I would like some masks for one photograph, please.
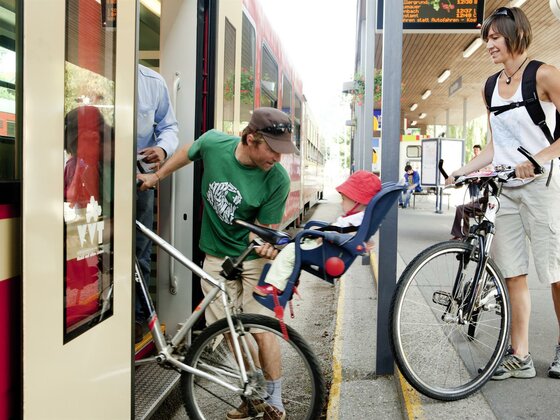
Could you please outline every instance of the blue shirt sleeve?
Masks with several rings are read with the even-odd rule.
[[[147,147],[157,146],[162,148],[166,153],[167,158],[171,156],[175,151],[178,145],[178,124],[172,107],[170,101],[169,93],[164,79],[157,73],[139,64],[138,69],[138,93],[137,116],[137,149],[141,150]]]

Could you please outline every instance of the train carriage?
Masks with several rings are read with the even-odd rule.
[[[129,0],[0,0],[0,256],[0,413],[0,417],[88,418],[92,413],[101,418],[149,417],[150,410],[139,413],[140,399],[135,389],[133,314],[132,260],[134,239],[135,113],[135,70],[138,61],[158,70],[166,79],[180,125],[181,141],[193,140],[211,127],[238,135],[246,125],[254,107],[275,106],[292,116],[293,140],[302,153],[283,157],[281,162],[290,173],[291,190],[281,227],[296,223],[322,195],[323,140],[304,96],[303,85],[292,62],[257,0],[167,0],[163,3]],[[184,168],[160,186],[156,230],[189,257],[201,260],[197,245],[201,205],[198,188],[202,167],[197,164]],[[158,311],[167,329],[174,330],[196,301],[196,283],[184,268],[171,265],[167,257],[158,253],[153,271],[153,292]]]

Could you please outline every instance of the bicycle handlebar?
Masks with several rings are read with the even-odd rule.
[[[489,178],[497,178],[503,182],[507,181],[515,176],[515,169],[507,166],[503,166],[498,168],[486,176],[482,176],[477,173],[477,176],[465,175],[458,176],[454,184],[456,186],[460,186],[472,179]],[[544,167],[540,165],[528,151],[520,145],[517,149],[534,167],[535,176],[544,173]],[[438,167],[445,179],[450,178],[443,167],[444,160],[440,159]]]
[[[287,233],[251,223],[237,219],[233,222],[246,228],[267,242],[274,245],[283,245],[291,241],[291,237]]]

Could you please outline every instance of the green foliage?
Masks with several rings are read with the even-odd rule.
[[[114,126],[114,82],[98,74],[72,64],[67,62],[65,68],[65,101],[64,108],[65,114],[77,107],[83,105],[98,105],[107,125]]]
[[[11,90],[13,89],[9,89],[2,87],[0,87],[0,98],[5,99],[11,100],[15,100],[15,91]]]
[[[240,87],[240,100],[242,104],[253,104],[254,100],[254,72],[252,68],[241,68]],[[224,99],[228,101],[233,100],[235,96],[235,73],[232,73],[227,79],[224,83]]]
[[[363,103],[365,91],[365,83],[364,76],[360,73],[356,73],[354,76],[354,90],[351,92],[352,96],[352,102],[357,105],[361,106]],[[374,102],[380,102],[382,94],[381,90],[382,84],[382,70],[378,69],[375,69],[374,74]]]

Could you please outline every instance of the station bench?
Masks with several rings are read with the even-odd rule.
[[[413,192],[412,197],[412,208],[415,209],[415,205],[416,197],[419,196],[423,196],[436,195],[437,191],[438,190],[434,187],[428,187],[421,190],[423,191],[417,192]],[[447,208],[449,211],[450,207],[450,199],[451,193],[448,191],[443,191],[442,196],[447,198]]]

